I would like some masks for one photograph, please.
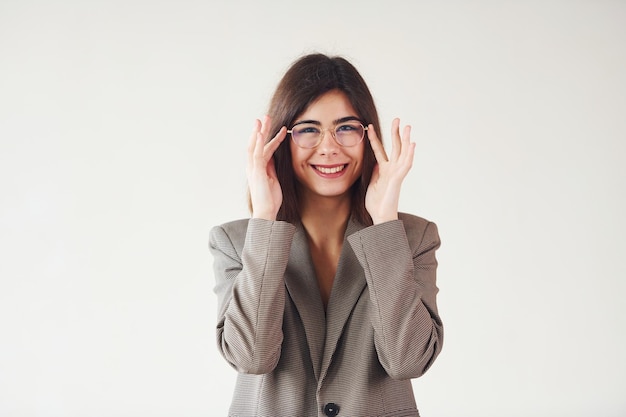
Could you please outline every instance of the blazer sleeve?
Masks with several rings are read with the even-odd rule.
[[[441,244],[436,225],[419,218],[412,216],[403,220],[397,220],[368,227],[348,237],[351,246],[364,270],[372,303],[371,319],[374,329],[376,350],[381,364],[389,375],[395,379],[405,379],[419,377],[430,367],[441,350],[443,339],[443,325],[438,313],[436,298],[438,290],[436,283],[436,273],[437,263],[435,252]]]
[[[216,333],[218,348],[225,359],[238,371],[244,373],[259,374],[271,372],[275,367],[280,357],[283,336],[282,325],[285,297],[284,274],[289,256],[291,243],[295,228],[290,223],[257,219],[250,219],[246,229],[240,230],[246,224],[238,223],[240,227],[218,226],[211,229],[209,246],[214,259],[215,291],[218,297],[218,317]],[[241,235],[245,230],[245,236],[240,236],[239,241],[244,240],[243,247],[236,241],[237,235]]]

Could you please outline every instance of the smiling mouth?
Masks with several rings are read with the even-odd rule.
[[[334,174],[344,170],[345,166],[346,167],[345,163],[344,165],[342,165],[331,167],[327,167],[319,166],[315,165],[314,168],[320,172],[324,174]]]

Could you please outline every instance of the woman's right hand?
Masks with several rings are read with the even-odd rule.
[[[273,155],[286,136],[286,127],[283,126],[271,140],[267,141],[271,120],[269,116],[265,116],[262,121],[256,119],[250,139],[248,150],[247,177],[253,213],[251,217],[269,220],[275,220],[283,200],[282,191],[275,170]]]

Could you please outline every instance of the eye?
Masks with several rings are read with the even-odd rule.
[[[305,125],[301,126],[298,126],[293,129],[297,134],[319,134],[320,130],[317,127],[309,125]]]
[[[336,132],[341,133],[345,132],[346,133],[357,131],[361,129],[362,128],[360,124],[352,123],[346,123],[348,124],[344,124],[337,126],[336,131]]]

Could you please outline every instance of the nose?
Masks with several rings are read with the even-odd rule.
[[[321,133],[322,138],[317,148],[318,152],[323,155],[328,154],[333,154],[337,153],[339,145],[334,137],[333,133],[331,129],[324,129]]]

